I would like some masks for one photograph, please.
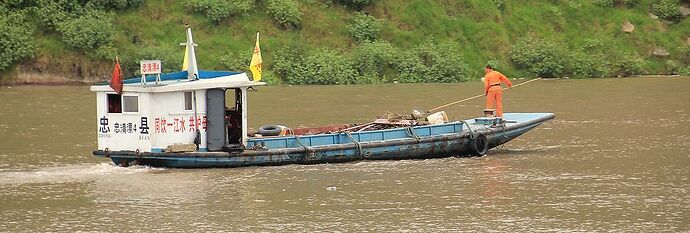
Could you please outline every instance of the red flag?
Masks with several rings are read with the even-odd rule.
[[[115,66],[113,71],[113,75],[110,83],[110,87],[118,94],[121,94],[122,92],[123,85],[122,81],[122,77],[121,68],[119,63],[119,59],[116,57],[116,61]]]

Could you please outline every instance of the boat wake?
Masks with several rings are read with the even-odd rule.
[[[120,167],[116,166],[111,163],[102,163],[98,164],[80,164],[41,168],[33,170],[23,171],[0,171],[0,184],[21,184],[44,183],[63,183],[79,181],[92,180],[111,175],[123,175],[143,173],[164,169],[160,168],[154,168],[142,166]]]

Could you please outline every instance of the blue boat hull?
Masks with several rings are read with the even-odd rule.
[[[238,152],[228,152],[146,153],[137,153],[129,151],[94,151],[94,155],[108,157],[118,166],[141,165],[157,167],[186,168],[234,167],[253,166],[263,166],[293,164],[337,163],[364,160],[384,160],[421,159],[477,155],[477,138],[485,137],[487,150],[503,144],[554,118],[553,113],[505,113],[504,118],[510,123],[500,126],[491,126],[480,124],[473,119],[434,126],[422,126],[347,134],[343,133],[297,137],[293,136],[250,140],[248,149]]]

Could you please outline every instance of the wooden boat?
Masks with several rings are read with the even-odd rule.
[[[106,84],[90,86],[97,96],[98,149],[92,154],[112,159],[115,164],[123,166],[134,165],[180,168],[196,168],[328,163],[368,160],[403,159],[420,159],[459,156],[484,155],[489,149],[505,143],[555,117],[553,113],[506,113],[503,118],[483,117],[431,125],[404,125],[400,127],[356,132],[337,128],[331,132],[308,135],[314,130],[306,129],[294,130],[292,134],[270,137],[250,137],[248,132],[247,99],[247,88],[266,84],[249,80],[246,74],[237,72],[211,71],[199,71],[196,67],[191,29],[187,29],[187,44],[190,51],[189,70],[160,75],[144,76],[140,79],[125,80],[122,92],[119,96]]]

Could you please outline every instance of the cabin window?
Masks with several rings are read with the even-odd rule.
[[[113,94],[107,94],[107,99],[108,113],[122,113],[121,100],[121,95]]]
[[[193,110],[192,107],[192,92],[184,92],[184,104],[185,110]]]
[[[138,96],[123,96],[124,108],[124,112],[133,113],[138,113]]]

